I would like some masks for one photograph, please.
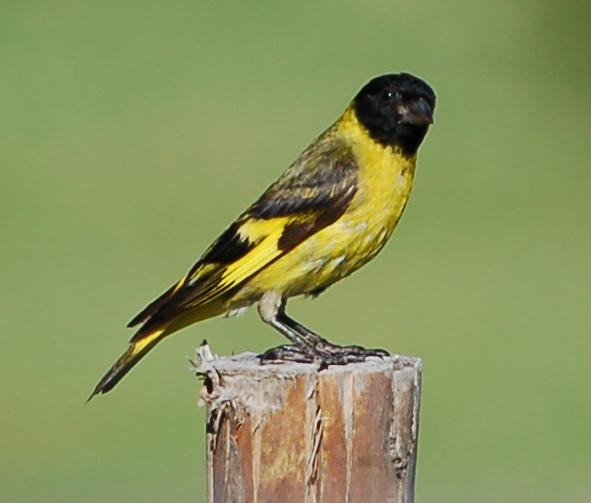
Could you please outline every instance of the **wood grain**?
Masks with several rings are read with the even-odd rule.
[[[413,503],[419,419],[421,360],[415,357],[397,356],[319,370],[317,365],[290,363],[261,365],[255,355],[250,353],[220,358],[214,356],[208,346],[201,346],[195,368],[205,381],[199,399],[207,408],[208,503],[335,503]]]

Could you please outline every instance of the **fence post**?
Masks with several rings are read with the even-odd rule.
[[[372,358],[363,363],[335,366],[319,371],[316,364],[260,364],[255,354],[247,353],[229,357],[216,358],[206,344],[197,351],[196,371],[205,379],[200,398],[207,408],[207,474],[209,503],[336,503],[413,503],[419,420],[421,360],[415,357],[395,356],[384,359]]]

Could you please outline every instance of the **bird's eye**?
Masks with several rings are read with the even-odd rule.
[[[388,90],[384,90],[382,97],[384,101],[390,101],[400,99],[400,94],[398,91]]]

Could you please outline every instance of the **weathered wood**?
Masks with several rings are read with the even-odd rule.
[[[254,354],[247,353],[230,357],[215,358],[207,345],[199,349],[196,368],[206,381],[200,397],[207,408],[207,467],[209,503],[336,503],[413,503],[419,419],[421,359],[396,355],[386,359],[372,358],[363,363],[335,366],[319,371],[316,364],[261,364]]]

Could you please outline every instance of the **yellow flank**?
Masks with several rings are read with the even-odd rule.
[[[370,138],[366,130],[361,126],[352,110],[348,109],[330,133],[343,139],[352,148],[358,164],[357,193],[340,219],[313,235],[248,281],[232,299],[231,305],[245,304],[257,300],[264,291],[276,290],[290,296],[309,293],[327,286],[352,273],[376,255],[388,240],[406,205],[412,187],[416,156],[406,157],[398,149],[382,146]],[[248,261],[251,267],[245,268],[241,260],[232,265],[232,277],[247,278],[259,264],[266,263],[264,257],[271,257],[279,237],[276,231],[272,231],[262,250],[258,246],[245,257],[253,256]],[[277,226],[277,232],[286,224],[273,219],[268,221],[267,226]]]

